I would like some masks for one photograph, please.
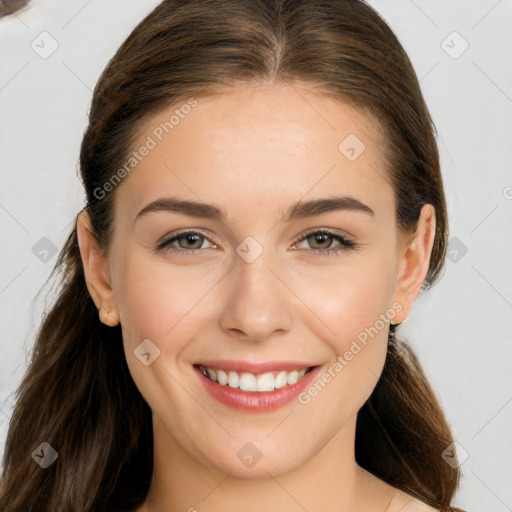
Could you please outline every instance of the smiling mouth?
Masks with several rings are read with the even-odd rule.
[[[314,367],[309,367],[288,371],[283,370],[279,371],[273,371],[257,374],[246,372],[238,372],[233,370],[227,371],[220,369],[212,368],[201,365],[194,365],[207,379],[222,386],[226,386],[231,388],[249,392],[268,392],[294,385],[310,372]]]

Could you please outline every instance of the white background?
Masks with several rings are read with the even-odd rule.
[[[471,512],[504,512],[512,510],[512,371],[512,255],[512,173],[510,159],[512,127],[512,0],[375,0],[371,1],[395,31],[412,60],[437,128],[450,218],[451,247],[444,276],[434,288],[417,299],[412,313],[398,334],[415,348],[445,411],[460,449],[463,478],[454,504]],[[0,451],[1,455],[16,388],[25,370],[44,305],[45,290],[35,299],[50,273],[58,253],[50,253],[45,263],[32,252],[45,236],[59,252],[85,199],[76,174],[79,150],[93,88],[103,68],[127,35],[158,1],[37,0],[16,16],[0,19],[0,227],[1,231],[0,272],[0,324],[4,328],[0,349]],[[54,53],[44,60],[30,45],[44,46],[48,52],[53,38],[59,44]]]

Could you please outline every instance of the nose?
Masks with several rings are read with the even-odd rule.
[[[254,261],[249,263],[239,256],[235,258],[234,267],[231,271],[226,284],[227,288],[226,300],[222,303],[222,310],[219,321],[222,329],[230,335],[253,342],[265,340],[278,333],[282,335],[290,330],[293,322],[293,294],[286,284],[286,276],[278,270],[279,266],[268,257],[269,251],[265,251]]]

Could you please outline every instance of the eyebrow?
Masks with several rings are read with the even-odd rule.
[[[350,196],[343,195],[305,201],[299,201],[290,206],[283,216],[284,222],[291,222],[292,220],[314,216],[333,211],[346,210],[359,212],[375,218],[375,212],[367,205],[355,198]],[[146,205],[137,215],[135,221],[150,212],[163,211],[174,212],[194,217],[209,219],[214,221],[225,222],[227,218],[225,210],[217,206],[197,201],[184,200],[173,197],[160,198]]]

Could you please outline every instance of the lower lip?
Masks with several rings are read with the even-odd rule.
[[[232,388],[227,385],[221,385],[208,379],[198,368],[195,368],[201,381],[211,396],[221,403],[237,410],[253,412],[265,412],[274,410],[287,404],[293,400],[309,386],[318,372],[319,367],[315,367],[296,383],[292,385],[288,385],[270,392],[251,392],[243,391],[237,388]]]

